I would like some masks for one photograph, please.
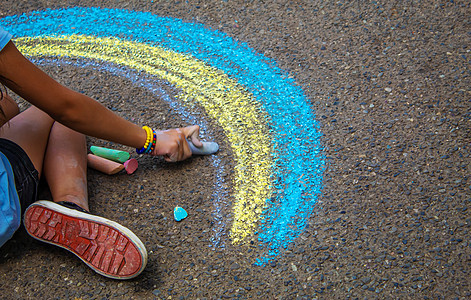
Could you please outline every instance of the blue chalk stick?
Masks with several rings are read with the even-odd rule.
[[[188,144],[191,150],[193,155],[208,155],[213,154],[218,151],[219,147],[219,146],[217,143],[213,142],[203,142],[202,141],[203,145],[202,147],[197,147],[190,141],[188,141]]]

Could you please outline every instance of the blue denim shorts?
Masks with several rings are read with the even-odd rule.
[[[23,214],[27,207],[34,202],[38,200],[39,172],[35,168],[32,162],[24,150],[18,144],[6,139],[0,138],[0,150],[7,158],[11,164],[15,179],[15,183],[20,202],[22,214]]]

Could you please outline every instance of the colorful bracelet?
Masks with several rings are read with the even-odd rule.
[[[150,146],[152,142],[152,129],[146,126],[147,137],[148,137],[146,141],[144,154],[148,154],[150,150]]]
[[[151,147],[153,142],[153,138],[151,138],[151,139],[147,146],[146,147],[146,151],[145,149],[144,154],[149,154],[151,151]],[[151,135],[152,137],[152,132]]]
[[[142,128],[146,131],[147,137],[146,136],[146,141],[143,147],[139,149],[137,148],[136,147],[136,151],[138,154],[149,153],[150,150],[151,152],[151,148],[154,138],[155,140],[154,133],[153,135],[154,131],[151,128],[147,126],[143,126]]]
[[[150,151],[150,153],[153,153],[155,149],[157,140],[157,135],[155,130],[153,130],[153,140],[151,144]]]

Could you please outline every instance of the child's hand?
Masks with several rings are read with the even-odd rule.
[[[197,147],[202,147],[203,145],[199,138],[199,126],[197,125],[187,127],[162,131],[157,131],[157,139],[156,146],[152,154],[152,155],[157,156],[163,156],[166,161],[170,162],[174,162],[184,160],[188,158],[192,155],[192,152],[188,145],[187,138],[190,138],[193,144]]]

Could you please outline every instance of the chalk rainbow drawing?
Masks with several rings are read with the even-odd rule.
[[[14,35],[17,46],[24,54],[32,58],[44,57],[53,59],[58,63],[80,64],[77,59],[87,59],[89,66],[100,68],[100,65],[107,65],[107,70],[117,75],[130,77],[133,71],[144,71],[149,75],[172,84],[181,91],[171,105],[185,118],[192,121],[191,108],[197,106],[203,109],[211,119],[223,128],[235,158],[233,189],[232,224],[229,232],[232,243],[239,244],[256,237],[266,249],[265,254],[257,260],[256,264],[262,265],[277,256],[280,250],[294,241],[304,230],[322,188],[322,176],[325,164],[319,140],[321,134],[311,106],[302,91],[288,74],[279,68],[274,61],[254,51],[244,43],[238,42],[221,32],[209,29],[203,25],[162,17],[149,13],[125,10],[77,7],[64,9],[38,11],[16,16],[10,16],[0,19],[0,25]],[[221,221],[220,210],[229,197],[224,191],[218,191],[217,186],[213,201],[216,220]],[[134,80],[142,86],[154,89],[151,80],[141,79]],[[223,228],[215,231],[215,244],[224,245],[220,235]],[[215,155],[212,159],[213,167],[218,168],[221,160]],[[221,183],[224,179],[219,171],[218,179]]]

